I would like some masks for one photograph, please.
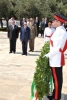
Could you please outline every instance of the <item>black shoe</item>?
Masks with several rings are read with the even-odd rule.
[[[21,54],[24,55],[24,53]]]
[[[32,50],[29,50],[30,53]]]
[[[8,52],[11,53],[12,53],[12,51]]]
[[[27,56],[27,52],[25,55]]]
[[[13,51],[14,54],[17,52]]]
[[[46,97],[50,100],[53,100],[53,96],[48,96]]]
[[[23,52],[22,55],[25,55]]]

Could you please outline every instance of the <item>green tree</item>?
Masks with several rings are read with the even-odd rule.
[[[9,17],[9,11],[8,6],[9,2],[7,5],[8,0],[7,1],[7,2],[4,0],[0,0],[0,17],[1,23],[1,27],[3,27],[2,21],[2,17],[3,17],[7,20],[8,15]],[[7,24],[8,26],[8,23]]]
[[[2,17],[7,18],[7,19],[13,15],[17,17],[19,19],[23,17],[36,17],[37,16],[41,19],[43,17],[48,17],[46,18],[51,19],[52,18],[54,13],[57,12],[59,12],[64,15],[67,16],[67,4],[64,3],[67,1],[67,0],[62,0],[62,3],[61,0],[0,0],[0,19]]]

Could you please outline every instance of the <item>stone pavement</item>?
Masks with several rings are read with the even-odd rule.
[[[17,41],[16,50],[16,54],[9,54],[9,41],[7,37],[7,33],[6,32],[4,33],[5,32],[0,32],[0,100],[30,100],[30,96],[31,92],[30,94],[31,85],[35,69],[36,65],[36,62],[35,62],[39,55],[40,55],[40,51],[43,45],[44,45],[44,41],[42,37],[40,37],[40,36],[35,39],[35,48],[34,52],[28,52],[28,55],[27,56],[21,55],[22,51],[21,43],[19,39]],[[67,99],[66,93],[67,95],[67,65],[66,67],[67,63],[67,52],[66,54],[67,50],[65,53],[66,59],[66,64],[63,69],[64,76],[64,80],[62,92],[64,94],[63,97],[63,99],[65,94],[65,100],[67,100],[66,97]],[[29,46],[28,49],[29,51]]]

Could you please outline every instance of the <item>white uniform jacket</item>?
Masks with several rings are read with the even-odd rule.
[[[64,27],[62,26],[60,26],[56,28],[56,30],[51,37],[50,42],[50,52],[48,53],[49,61],[51,67],[60,67],[65,65],[64,51],[67,49],[67,33]]]
[[[51,27],[52,28],[47,27],[46,29],[45,27],[44,34],[44,40],[45,42],[50,41],[51,34],[55,31],[55,29]]]

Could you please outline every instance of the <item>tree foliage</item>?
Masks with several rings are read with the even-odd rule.
[[[0,17],[4,17],[8,16],[9,11],[8,10],[7,2],[4,0],[0,0]],[[9,0],[7,0],[7,1],[8,1]]]
[[[59,12],[65,15],[66,17],[67,15],[67,3],[66,5],[63,1],[65,0],[0,0],[0,17],[11,17],[9,16],[14,15],[15,16],[19,19],[23,17],[34,17],[38,16],[39,18],[46,17],[49,19],[52,18],[52,17],[55,12]]]

